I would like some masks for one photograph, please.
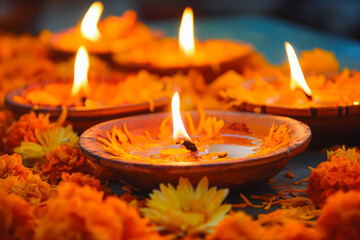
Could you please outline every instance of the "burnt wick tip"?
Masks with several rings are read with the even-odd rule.
[[[181,143],[186,149],[191,151],[193,152],[197,152],[198,150],[194,143],[187,140],[186,140]]]
[[[312,95],[305,94],[307,98],[308,98],[311,102],[313,98]]]

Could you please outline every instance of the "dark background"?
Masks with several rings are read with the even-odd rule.
[[[135,9],[140,18],[144,21],[170,19],[180,19],[184,7],[191,6],[194,10],[196,18],[211,16],[226,16],[263,15],[275,17],[302,24],[310,27],[316,29],[324,30],[335,34],[355,39],[360,40],[360,31],[358,31],[360,24],[360,0],[252,0],[248,1],[242,0],[196,0],[192,1],[176,0],[104,0],[104,10],[103,17],[107,15],[121,15],[126,9]],[[0,29],[8,31],[21,32],[29,32],[36,33],[45,28],[55,31],[73,26],[77,22],[81,20],[86,11],[93,1],[81,0],[0,0]]]

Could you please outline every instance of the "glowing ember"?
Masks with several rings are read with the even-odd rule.
[[[185,55],[189,57],[194,55],[195,51],[194,34],[194,33],[193,12],[191,8],[188,7],[184,10],[180,26],[179,33],[179,45],[182,50],[185,54]]]
[[[298,87],[304,90],[304,91],[308,96],[312,96],[312,92],[308,86],[306,82],[295,52],[293,48],[290,43],[286,42],[285,41],[285,46],[288,58],[291,71],[291,77],[290,88],[295,91],[296,87]]]
[[[101,35],[97,27],[97,25],[103,10],[103,4],[100,2],[94,2],[89,9],[85,15],[81,24],[81,34],[86,38],[92,41],[97,41],[100,37]]]
[[[87,95],[89,90],[87,77],[89,66],[89,59],[88,54],[84,46],[81,46],[78,51],[76,55],[75,63],[74,76],[74,82],[71,93],[73,96],[81,94]]]
[[[181,118],[180,111],[180,103],[179,94],[176,92],[173,97],[172,100],[172,109],[173,129],[173,138],[175,142],[178,140],[187,140],[192,142],[191,138],[189,136],[186,131],[183,123]]]

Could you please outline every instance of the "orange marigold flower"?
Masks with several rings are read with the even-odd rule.
[[[35,231],[36,225],[33,209],[25,200],[18,196],[14,194],[8,194],[0,189],[0,233],[1,239],[8,240],[13,239],[24,240],[33,239]]]
[[[58,197],[49,202],[45,213],[39,220],[39,226],[37,229],[35,239],[101,239],[105,240],[128,239],[163,239],[152,228],[147,225],[148,221],[140,217],[136,209],[129,207],[126,203],[115,197],[111,196],[103,200],[103,193],[96,190],[88,186],[80,187],[78,185],[70,183],[65,183],[58,186]]]
[[[320,227],[324,232],[327,239],[348,240],[346,239],[360,239],[360,191],[354,191],[344,192],[340,191],[333,195],[328,198],[322,210],[322,213],[319,218],[318,221]]]
[[[101,190],[100,180],[96,179],[88,174],[84,175],[84,174],[79,172],[70,174],[65,172],[63,172],[61,176],[62,180],[61,184],[68,182],[73,183],[81,187],[84,186],[89,186],[99,191]]]
[[[29,175],[30,171],[30,170],[22,165],[22,159],[20,155],[16,154],[9,155],[5,154],[5,155],[0,156],[0,178],[6,178],[9,176],[18,176],[24,178],[25,178]]]
[[[113,196],[108,196],[105,201],[105,205],[113,211],[117,215],[122,217],[122,223],[125,231],[123,233],[121,239],[147,239],[151,240],[160,239],[164,239],[155,231],[153,227],[149,226],[149,219],[143,218],[140,217],[139,213],[136,208],[130,206],[125,202]]]
[[[14,122],[7,130],[4,138],[5,150],[8,152],[12,152],[13,148],[19,146],[22,141],[28,141],[37,142],[34,134],[35,130],[45,130],[49,128],[50,124],[49,115],[40,114],[37,116],[34,112],[30,112],[32,113],[22,115],[19,120]]]
[[[354,161],[352,157],[350,159],[347,155],[353,151],[353,149],[348,149],[347,151],[343,150],[336,153],[338,154],[330,154],[331,161],[327,161],[320,164],[311,173],[308,179],[308,186],[307,190],[310,198],[318,207],[322,207],[328,197],[341,190],[345,192],[352,190],[360,190],[360,161]]]
[[[1,110],[0,113],[0,139],[3,139],[5,135],[7,129],[12,121],[12,113],[8,111],[4,110]],[[0,146],[0,153],[4,150],[3,147],[4,147],[2,143]],[[1,85],[0,83],[0,87],[1,89]],[[1,92],[0,95],[1,97]],[[1,75],[0,77],[1,79]]]
[[[319,240],[323,239],[323,238],[321,233],[322,232],[315,228],[307,227],[304,221],[294,220],[287,220],[289,221],[285,221],[280,225],[273,225],[269,227],[264,227],[264,231],[260,239],[269,240],[298,240],[302,239],[307,240]]]
[[[214,232],[205,239],[212,240],[228,240],[247,239],[251,240],[260,239],[261,234],[263,230],[261,226],[257,222],[253,221],[252,217],[240,211],[236,213],[226,216],[216,227]]]
[[[19,179],[18,177],[12,176],[5,179],[0,179],[0,189],[1,189],[9,193],[14,193],[27,201],[31,204],[37,204],[44,201],[48,200],[50,196],[51,191],[50,186],[47,182],[42,181],[42,179],[37,175],[29,174],[26,179]]]
[[[70,147],[66,145],[59,145],[46,154],[46,162],[40,167],[43,172],[43,176],[47,179],[49,179],[52,184],[57,184],[61,177],[62,172],[69,172],[67,173],[75,172],[81,170],[85,168],[89,168],[86,158],[82,154],[80,149],[76,147]]]

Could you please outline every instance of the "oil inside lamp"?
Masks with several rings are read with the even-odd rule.
[[[254,153],[262,141],[259,135],[253,136],[247,127],[243,128],[236,125],[223,129],[224,125],[224,120],[214,117],[207,117],[203,111],[199,112],[198,125],[196,128],[190,114],[185,114],[189,125],[189,131],[193,138],[191,139],[185,128],[180,115],[180,103],[179,94],[175,92],[172,102],[173,131],[171,132],[168,118],[163,119],[159,127],[160,132],[154,135],[145,129],[144,135],[134,135],[129,132],[125,122],[123,127],[114,126],[113,129],[107,132],[107,137],[112,136],[117,136],[116,139],[109,139],[97,138],[103,145],[105,151],[109,151],[117,157],[124,156],[129,159],[144,160],[144,161],[175,162],[214,161],[220,161],[225,159],[245,157]],[[117,145],[115,152],[110,149]]]
[[[312,92],[308,86],[306,82],[298,60],[295,52],[292,46],[289,42],[285,42],[285,46],[287,54],[291,72],[290,89],[292,90],[296,90],[294,89],[299,88],[303,90],[308,98],[312,100]]]
[[[181,143],[187,149],[193,152],[194,152],[198,151],[195,145],[187,133],[181,118],[180,111],[180,100],[179,95],[176,91],[172,99],[172,109],[173,129],[173,139],[175,143]]]
[[[188,7],[184,10],[179,30],[179,37],[178,39],[180,48],[187,57],[190,57],[194,55],[195,51],[194,27],[193,14],[193,10],[189,7]]]
[[[97,1],[92,4],[87,12],[84,17],[81,24],[81,34],[83,37],[92,41],[97,41],[101,36],[101,35],[98,29],[97,25],[103,10],[103,5],[101,2]]]
[[[77,52],[75,60],[74,75],[74,81],[73,86],[71,92],[72,97],[77,97],[85,99],[89,94],[89,92],[88,77],[87,77],[89,66],[89,57],[85,47],[81,46]]]

